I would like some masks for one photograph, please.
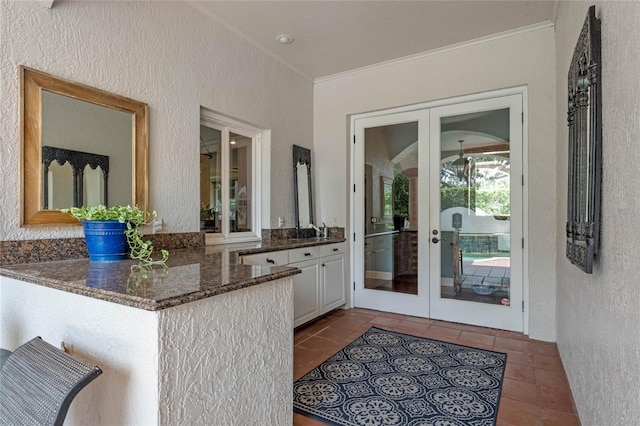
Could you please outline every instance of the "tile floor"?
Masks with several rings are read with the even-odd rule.
[[[520,333],[511,332],[394,314],[355,308],[347,310],[339,310],[309,325],[296,330],[294,338],[294,380],[296,380],[356,338],[373,325],[394,331],[507,353],[508,357],[498,415],[497,426],[569,426],[580,425],[564,370],[555,344],[530,339]],[[321,423],[294,412],[294,426],[321,425]]]

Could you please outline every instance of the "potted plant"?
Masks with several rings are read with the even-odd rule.
[[[150,223],[157,216],[155,211],[148,213],[136,206],[113,206],[108,208],[102,205],[87,207],[73,207],[62,211],[71,215],[82,222],[90,261],[113,261],[125,259],[129,257],[138,260],[143,264],[164,264],[168,257],[168,251],[161,249],[162,259],[154,261],[152,257],[153,251],[153,243],[142,239],[141,227]]]
[[[203,204],[200,209],[200,228],[203,229],[216,226],[215,225],[214,217],[215,213],[214,209],[209,206],[208,204],[206,205]]]
[[[409,180],[402,172],[396,171],[394,176],[393,187],[393,216],[394,230],[401,230],[404,225],[405,221],[409,216],[408,212],[409,206]]]

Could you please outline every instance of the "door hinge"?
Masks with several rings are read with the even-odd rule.
[[[521,122],[524,123],[524,112],[522,112],[521,115]]]
[[[522,176],[522,186],[524,186],[524,173]]]
[[[353,142],[355,145],[356,141],[356,137],[357,136],[353,135]]]
[[[525,242],[523,237],[522,239],[522,249],[526,248],[525,247]]]
[[[354,280],[353,285],[353,289],[355,292],[356,288],[356,283]]]
[[[356,235],[354,232],[353,236],[353,240],[355,243],[356,239]]]
[[[353,187],[353,191],[355,194],[356,190],[356,186],[354,183]]]
[[[522,301],[522,312],[526,311],[525,310],[525,303],[523,299]]]

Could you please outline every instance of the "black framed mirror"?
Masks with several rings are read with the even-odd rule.
[[[574,51],[568,74],[568,191],[566,233],[567,238],[566,255],[569,261],[587,273],[592,273],[594,259],[599,249],[602,167],[602,117],[601,100],[602,96],[601,71],[601,32],[600,20],[595,17],[595,6],[590,6]]]
[[[311,183],[311,150],[293,144],[293,168],[294,182],[295,204],[295,215],[297,234],[297,238],[311,238],[315,236],[315,230],[308,226],[313,223],[312,181]]]

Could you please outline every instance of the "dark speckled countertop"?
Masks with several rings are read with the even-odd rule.
[[[346,238],[331,238],[290,239],[287,239],[264,241],[245,247],[240,247],[232,249],[235,255],[246,255],[272,251],[285,250],[313,246],[344,242]]]
[[[238,263],[238,256],[255,253],[342,242],[344,238],[300,240],[276,240],[247,245],[227,246],[209,246],[202,248],[172,250],[166,267],[155,265],[151,268],[139,267],[136,261],[128,260],[117,262],[91,262],[87,259],[79,259],[0,266],[0,275],[73,293],[147,310],[155,311],[297,274],[299,269],[283,266],[263,266],[243,265]]]

